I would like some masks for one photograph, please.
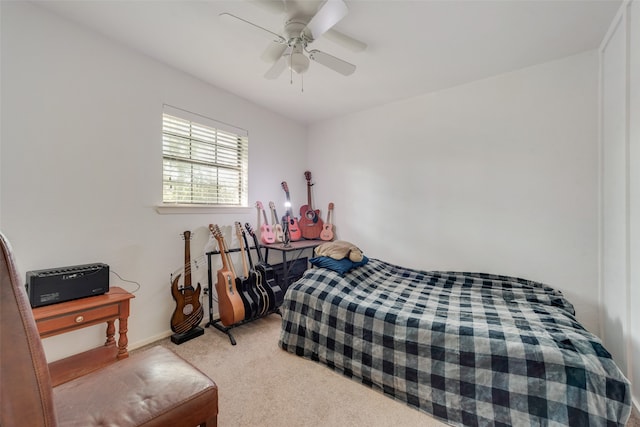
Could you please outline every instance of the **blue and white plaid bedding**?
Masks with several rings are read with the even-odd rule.
[[[301,279],[288,289],[282,307],[283,321],[279,344],[284,350],[324,364],[381,392],[453,425],[476,426],[623,426],[629,418],[631,409],[630,385],[597,337],[587,331],[575,318],[573,306],[557,291],[542,284],[517,278],[479,273],[439,272],[416,271],[371,258],[370,263],[342,276],[321,267],[308,270]]]

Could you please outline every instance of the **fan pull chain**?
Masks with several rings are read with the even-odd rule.
[[[299,75],[301,76],[301,93],[305,92],[304,91],[304,79],[303,74]]]

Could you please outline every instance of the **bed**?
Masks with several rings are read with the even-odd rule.
[[[418,271],[371,258],[365,264],[343,275],[327,268],[311,268],[287,290],[281,310],[283,317],[279,345],[284,350],[323,364],[342,374],[452,425],[467,426],[545,426],[549,425],[592,426],[623,426],[629,418],[631,409],[630,385],[598,338],[589,332],[576,320],[573,306],[560,292],[540,283],[518,278],[480,273]]]

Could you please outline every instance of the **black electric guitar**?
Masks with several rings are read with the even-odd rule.
[[[242,236],[244,244],[247,250],[247,257],[249,264],[250,270],[256,277],[256,292],[258,295],[258,316],[261,316],[267,313],[269,308],[269,295],[266,290],[263,283],[263,276],[255,269],[252,256],[251,255],[251,250],[246,234],[242,230]]]
[[[184,281],[182,287],[178,287],[179,273],[172,282],[171,289],[172,296],[176,302],[176,307],[171,319],[171,328],[174,333],[184,333],[199,325],[204,315],[203,308],[200,302],[200,297],[201,287],[199,282],[195,290],[191,283],[191,271],[190,246],[191,232],[186,230],[183,234],[183,238],[185,242],[184,271]]]
[[[254,240],[254,244],[258,255],[258,262],[255,267],[258,272],[263,278],[263,285],[269,297],[269,307],[268,311],[273,311],[281,305],[284,299],[284,293],[281,288],[276,282],[274,270],[263,258],[259,241],[252,227],[249,223],[245,223],[245,227]]]
[[[236,280],[237,287],[241,288],[241,294],[242,298],[245,303],[245,312],[246,318],[253,318],[259,315],[261,311],[262,302],[262,298],[259,294],[257,288],[257,273],[252,270],[250,271],[247,264],[247,259],[245,255],[245,247],[243,239],[244,231],[240,222],[235,222],[236,233],[239,243],[243,267],[244,278],[237,277]]]

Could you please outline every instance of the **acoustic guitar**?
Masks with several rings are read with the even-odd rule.
[[[241,277],[236,273],[234,265],[231,258],[229,249],[225,240],[223,238],[224,252],[227,256],[227,262],[231,271],[232,276],[235,278],[236,289],[239,293],[243,304],[245,319],[253,317],[256,309],[253,296],[251,292],[252,286],[252,277],[245,272],[244,277]],[[257,297],[255,299],[257,302]]]
[[[272,218],[272,222],[273,226],[272,227],[275,237],[275,241],[281,243],[285,241],[284,230],[282,225],[281,225],[277,215],[274,202],[270,201],[269,204],[271,212]]]
[[[239,244],[241,254],[244,278],[237,278],[236,284],[241,288],[241,295],[245,304],[245,317],[249,318],[253,318],[260,314],[263,303],[262,298],[259,294],[256,286],[257,276],[256,272],[252,270],[250,271],[247,263],[247,259],[245,255],[245,246],[243,240],[244,231],[240,222],[235,221],[236,234]]]
[[[307,171],[304,174],[307,181],[307,186],[308,204],[300,206],[300,217],[299,224],[302,235],[305,239],[318,239],[323,228],[323,223],[320,217],[320,210],[314,210],[312,206],[311,189],[311,172]]]
[[[327,220],[324,224],[323,228],[320,235],[320,239],[324,241],[330,241],[334,239],[333,225],[331,222],[331,216],[334,206],[335,205],[331,202],[328,206]]]
[[[302,239],[302,234],[299,227],[298,220],[293,215],[291,210],[291,206],[289,190],[288,185],[284,180],[281,185],[285,193],[286,199],[286,204],[287,208],[285,218],[286,216],[286,228],[289,235],[289,241],[295,241]]]
[[[195,290],[191,283],[191,271],[190,246],[191,232],[186,230],[183,234],[183,238],[185,242],[184,271],[184,280],[182,288],[177,285],[181,274],[178,274],[172,282],[171,291],[173,297],[176,303],[176,307],[171,318],[171,328],[174,333],[184,333],[199,325],[204,315],[203,307],[200,302],[200,297],[201,287],[199,282]]]
[[[261,316],[267,313],[269,309],[269,295],[266,290],[263,283],[263,275],[258,272],[255,268],[251,254],[251,248],[245,233],[242,229],[242,238],[244,245],[243,245],[247,250],[247,260],[248,260],[251,273],[255,275],[256,292],[258,296],[258,312],[257,317]]]
[[[229,326],[239,322],[245,319],[245,313],[243,301],[236,287],[235,275],[232,269],[232,264],[226,251],[226,246],[223,235],[217,225],[210,224],[209,228],[213,235],[217,241],[222,262],[222,266],[217,272],[217,281],[215,286],[218,297],[219,312],[221,323],[225,326]]]
[[[281,305],[284,299],[284,294],[280,286],[276,283],[275,272],[271,266],[264,260],[262,255],[259,241],[253,230],[253,229],[249,223],[245,223],[245,227],[248,233],[253,237],[256,250],[259,260],[255,267],[259,274],[262,275],[263,281],[263,285],[269,297],[269,307],[268,311],[273,311]]]
[[[271,244],[275,242],[275,235],[271,227],[268,222],[265,210],[261,202],[257,200],[256,204],[259,214],[261,213],[263,216],[263,222],[260,227],[260,237],[263,243],[267,244]]]

